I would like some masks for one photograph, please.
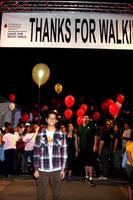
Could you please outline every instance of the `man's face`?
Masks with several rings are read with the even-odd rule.
[[[85,125],[89,123],[89,116],[85,115],[83,118],[83,124]]]
[[[56,122],[57,124],[57,119],[55,114],[50,114],[46,120],[48,124],[48,125],[53,126],[55,126]]]

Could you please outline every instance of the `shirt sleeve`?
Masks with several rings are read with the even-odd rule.
[[[61,154],[62,161],[61,165],[61,169],[64,171],[66,166],[67,158],[68,157],[67,154],[67,143],[65,135],[63,133],[62,141]]]
[[[40,166],[40,155],[41,151],[40,153],[40,147],[39,143],[40,139],[40,135],[37,135],[34,147],[33,152],[33,161],[34,169],[37,170],[38,170],[38,169]]]

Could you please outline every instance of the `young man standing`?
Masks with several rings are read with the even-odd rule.
[[[34,175],[37,180],[37,200],[46,200],[46,198],[47,187],[50,182],[50,184],[52,192],[53,200],[60,200],[61,192],[61,180],[64,179],[65,175],[65,171],[67,156],[67,147],[66,138],[64,134],[59,130],[56,128],[56,124],[58,120],[57,115],[54,111],[50,111],[52,112],[49,112],[46,119],[47,125],[46,129],[42,132],[39,133],[36,139],[36,141],[34,149],[34,165],[35,171]]]
[[[85,172],[85,176],[83,180],[84,181],[89,183],[91,187],[92,186],[96,186],[95,185],[93,181],[93,168],[95,160],[95,156],[94,153],[97,149],[97,132],[96,127],[94,123],[90,121],[90,119],[88,115],[84,115],[83,120],[83,125],[79,126],[78,128],[79,140],[80,154],[80,158],[84,167]]]

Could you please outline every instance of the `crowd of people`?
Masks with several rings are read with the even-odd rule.
[[[73,181],[73,176],[77,175],[81,177],[81,181],[88,183],[91,186],[95,186],[94,175],[100,180],[107,180],[112,176],[116,177],[124,175],[124,170],[122,167],[122,157],[125,151],[127,151],[128,158],[127,169],[127,173],[129,180],[129,200],[133,199],[132,191],[133,179],[132,175],[133,169],[133,161],[132,156],[133,152],[132,143],[132,128],[126,120],[120,128],[119,123],[105,120],[105,123],[100,126],[86,113],[83,117],[83,125],[77,126],[71,121],[59,122],[58,115],[55,111],[52,111],[47,114],[44,124],[39,124],[36,122],[24,122],[20,120],[15,128],[10,122],[5,122],[4,127],[0,129],[0,171],[5,177],[9,177],[15,174],[30,174],[37,179],[37,197],[39,200],[44,199],[47,186],[50,180],[52,192],[54,199],[59,199],[60,197],[61,180],[65,179],[69,181]]]

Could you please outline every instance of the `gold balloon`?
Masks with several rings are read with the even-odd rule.
[[[32,77],[34,81],[39,87],[40,89],[40,86],[47,82],[50,76],[50,71],[47,65],[42,63],[38,63],[40,64],[36,64],[33,69],[32,72]]]
[[[55,91],[59,94],[62,92],[63,86],[59,83],[58,82],[55,86]]]

